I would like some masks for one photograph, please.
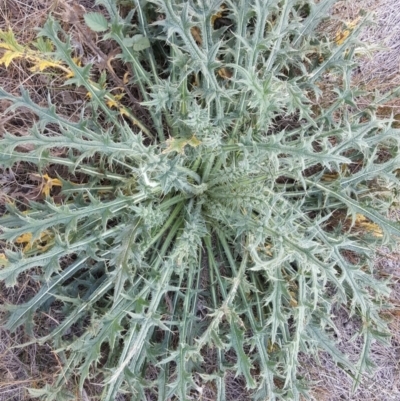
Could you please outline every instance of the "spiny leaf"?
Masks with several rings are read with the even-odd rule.
[[[30,68],[30,71],[35,72],[41,72],[48,68],[58,68],[63,67],[59,65],[61,64],[48,60],[42,59],[38,59],[34,61],[34,63],[33,67]]]
[[[6,32],[0,30],[0,40],[3,42],[0,42],[0,48],[2,48],[15,52],[20,53],[24,51],[24,46],[20,45],[15,37],[14,33],[13,33],[12,29],[10,29]]]
[[[19,58],[23,56],[23,53],[15,52],[16,51],[7,50],[0,59],[0,65],[3,64],[7,69],[11,63],[14,59]]]

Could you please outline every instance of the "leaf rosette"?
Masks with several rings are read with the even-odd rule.
[[[140,91],[141,107],[133,108],[127,102],[130,96],[115,95],[97,78],[93,66],[77,64],[70,39],[51,16],[38,35],[54,46],[45,56],[70,72],[67,85],[84,87],[90,96],[83,108],[94,110],[98,119],[73,121],[58,114],[56,105],[37,106],[24,89],[20,98],[0,90],[0,99],[11,101],[10,111],[26,106],[38,116],[28,136],[20,137],[6,133],[0,142],[0,164],[11,169],[17,162],[32,163],[42,171],[49,165],[69,168],[70,176],[85,176],[84,184],[43,175],[45,201],[32,203],[26,213],[9,203],[7,214],[0,219],[2,238],[8,245],[1,258],[0,280],[13,287],[21,274],[40,267],[41,290],[25,304],[9,306],[6,327],[12,331],[23,324],[32,329],[33,316],[55,302],[62,305],[64,319],[37,342],[51,342],[61,355],[65,367],[53,386],[32,392],[46,400],[70,398],[66,383],[76,374],[81,390],[88,379],[98,375],[103,378],[102,400],[113,401],[119,393],[132,394],[133,399],[184,400],[199,396],[210,381],[214,383],[216,400],[224,400],[227,371],[242,376],[254,400],[299,400],[305,389],[299,373],[299,353],[314,355],[324,349],[358,383],[364,370],[370,367],[369,346],[372,340],[386,338],[386,323],[379,313],[388,288],[373,275],[373,254],[378,244],[389,243],[400,235],[399,224],[385,217],[398,198],[393,188],[398,185],[399,153],[399,130],[392,128],[392,119],[378,120],[375,109],[395,94],[377,95],[367,109],[358,108],[356,98],[364,93],[351,85],[351,72],[356,65],[354,55],[363,21],[353,25],[338,40],[316,30],[333,1],[215,1],[211,2],[133,1],[129,14],[122,16],[113,0],[99,0],[105,12],[85,14],[87,26],[119,49],[118,58],[131,68],[133,78],[125,86]],[[333,307],[340,305],[362,318],[363,328],[359,334],[365,344],[359,361],[355,366],[338,349],[331,334]],[[62,203],[57,203],[51,196],[52,186],[61,187]],[[324,86],[326,73],[338,83],[331,91]],[[212,371],[204,352],[212,349]],[[63,156],[52,154],[55,148],[67,150]],[[389,150],[389,160],[379,156]],[[29,142],[29,151],[19,148]],[[320,97],[329,97],[328,106]]]

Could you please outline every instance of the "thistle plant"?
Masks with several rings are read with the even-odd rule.
[[[211,383],[217,400],[225,400],[225,378],[229,371],[243,377],[253,400],[299,400],[307,387],[298,373],[300,353],[315,356],[325,350],[359,384],[366,369],[370,368],[369,349],[372,341],[387,339],[386,323],[380,314],[389,288],[374,275],[373,258],[377,245],[392,243],[400,234],[400,224],[389,220],[386,213],[398,200],[399,130],[392,128],[392,119],[377,119],[376,108],[396,94],[366,93],[350,84],[357,50],[363,45],[356,38],[367,18],[344,26],[341,35],[332,38],[316,29],[334,1],[283,0],[125,1],[123,15],[116,0],[97,0],[102,12],[87,13],[84,22],[103,41],[113,42],[119,57],[132,73],[125,87],[138,97],[136,105],[127,103],[128,96],[116,96],[91,64],[77,63],[70,38],[52,16],[38,33],[44,64],[29,58],[38,73],[47,68],[69,74],[65,85],[85,88],[89,96],[78,121],[59,116],[56,105],[38,106],[23,87],[19,98],[0,89],[0,99],[10,101],[9,113],[23,106],[38,115],[27,137],[5,133],[0,142],[0,164],[7,170],[22,162],[35,166],[45,185],[44,202],[32,202],[23,209],[11,199],[0,221],[5,248],[0,276],[7,286],[16,286],[20,274],[35,268],[41,290],[24,305],[6,305],[5,327],[12,331],[22,325],[33,334],[36,316],[56,304],[64,318],[46,334],[31,341],[52,344],[64,368],[52,386],[31,390],[32,394],[47,400],[74,399],[71,383],[76,380],[81,390],[87,381],[100,378],[104,386],[100,400],[113,401],[119,393],[132,400],[186,400],[200,398],[205,385]],[[343,306],[363,321],[359,337],[364,345],[358,362],[354,364],[336,348],[333,306]],[[69,169],[70,176],[86,177],[80,183],[47,174],[47,167]],[[62,202],[51,197],[52,186],[62,186]],[[361,110],[356,101],[361,96],[370,98],[369,106]],[[3,33],[1,48],[12,51],[6,41],[13,35]],[[205,352],[213,350],[213,368],[205,362]]]

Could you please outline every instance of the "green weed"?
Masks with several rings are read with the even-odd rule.
[[[242,376],[254,400],[299,400],[307,387],[298,373],[298,353],[313,355],[324,349],[358,384],[371,364],[368,355],[371,341],[387,339],[386,322],[379,316],[388,288],[372,274],[375,248],[400,236],[399,223],[388,220],[385,214],[398,200],[399,130],[392,128],[393,118],[377,119],[375,109],[396,94],[366,94],[351,85],[351,74],[356,65],[354,54],[361,45],[356,38],[364,22],[350,23],[342,35],[330,39],[316,29],[334,1],[289,0],[127,1],[121,11],[114,0],[97,0],[105,12],[85,14],[85,23],[104,41],[112,42],[131,77],[125,82],[130,96],[114,95],[107,85],[107,75],[98,75],[91,64],[78,64],[70,38],[51,16],[38,36],[46,44],[45,65],[15,41],[14,46],[39,73],[48,67],[68,73],[64,84],[84,88],[89,95],[78,122],[58,116],[56,105],[38,106],[24,89],[18,98],[0,89],[0,99],[11,101],[10,112],[23,106],[38,115],[28,137],[6,133],[0,141],[0,165],[6,169],[22,162],[34,164],[43,173],[49,165],[68,167],[70,173],[86,177],[84,184],[74,184],[60,177],[43,176],[45,202],[32,202],[24,213],[12,201],[0,222],[7,247],[0,259],[0,278],[9,286],[15,286],[20,274],[40,267],[41,290],[25,304],[8,306],[5,327],[11,331],[22,325],[32,332],[35,316],[57,301],[65,318],[45,336],[34,341],[51,343],[64,367],[54,385],[30,391],[46,400],[75,399],[70,383],[77,378],[81,390],[87,380],[100,377],[104,384],[101,400],[113,401],[121,393],[133,400],[187,400],[201,397],[204,383],[213,382],[217,400],[225,400],[225,377],[229,371]],[[365,345],[356,366],[335,347],[332,307],[341,304],[362,319],[360,337]],[[52,186],[62,186],[62,204],[51,198]],[[206,366],[204,350],[215,350],[214,367]],[[371,96],[370,105],[362,110],[357,105],[358,96]],[[10,52],[7,41],[11,34],[2,33],[0,47]],[[326,79],[336,82],[333,90],[326,89]],[[17,58],[7,52],[6,65]],[[125,102],[136,96],[136,105]]]

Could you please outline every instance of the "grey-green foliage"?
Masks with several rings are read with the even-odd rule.
[[[324,349],[358,383],[364,370],[372,365],[368,356],[371,340],[386,338],[386,326],[379,314],[388,287],[373,276],[373,249],[400,236],[400,225],[385,218],[397,195],[400,131],[392,128],[391,119],[379,120],[374,112],[385,97],[377,94],[363,111],[356,106],[356,96],[367,95],[350,84],[359,27],[341,45],[315,29],[334,1],[286,0],[129,1],[131,12],[122,17],[114,0],[98,0],[108,18],[91,13],[84,19],[100,36],[121,48],[119,56],[133,72],[129,87],[139,91],[143,100],[136,116],[150,136],[127,124],[104,100],[109,90],[92,86],[93,67],[75,65],[70,39],[52,17],[39,33],[55,44],[54,56],[66,63],[74,74],[67,84],[86,87],[92,97],[86,106],[95,117],[74,122],[59,116],[54,105],[36,106],[25,90],[19,98],[0,90],[0,98],[12,102],[11,110],[26,106],[38,116],[28,136],[5,135],[1,140],[0,164],[7,169],[20,162],[33,163],[42,171],[48,166],[67,166],[70,172],[86,177],[86,184],[74,185],[64,181],[62,205],[48,197],[45,203],[32,203],[25,214],[10,204],[7,214],[0,220],[3,230],[0,238],[8,242],[7,264],[0,272],[0,277],[9,286],[15,285],[20,274],[38,266],[41,273],[33,278],[41,283],[41,290],[25,304],[8,306],[6,328],[14,330],[22,324],[32,331],[33,317],[56,301],[64,317],[53,330],[35,341],[51,343],[64,367],[53,386],[31,391],[49,401],[72,398],[70,383],[77,376],[81,389],[87,379],[100,375],[104,384],[101,400],[113,401],[118,393],[131,394],[132,400],[169,399],[187,400],[200,397],[203,384],[212,381],[219,401],[225,399],[225,377],[230,370],[243,377],[254,400],[298,400],[306,385],[298,374],[298,353],[314,354]],[[363,352],[356,367],[335,347],[332,305],[342,305],[361,317]],[[21,252],[12,242],[26,232],[39,239],[42,232],[51,233],[47,248]],[[338,83],[327,106],[321,100],[326,74]],[[367,230],[355,231],[360,214],[380,228],[382,236]],[[219,28],[211,23],[224,2],[224,25]],[[204,362],[204,350],[213,348],[214,360]],[[55,156],[51,150],[65,148],[64,156]],[[193,26],[202,36],[195,41]],[[344,225],[336,216],[349,217]]]

